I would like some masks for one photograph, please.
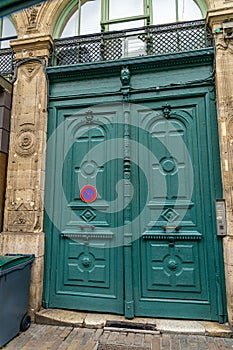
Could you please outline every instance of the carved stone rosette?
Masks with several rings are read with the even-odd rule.
[[[32,155],[35,151],[37,147],[36,143],[36,139],[35,132],[32,130],[28,128],[25,128],[21,130],[16,134],[15,146],[15,150],[18,155],[22,157],[27,157]]]

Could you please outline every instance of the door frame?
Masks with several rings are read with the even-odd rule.
[[[177,80],[176,74],[177,70],[185,72],[186,83],[177,84],[177,89],[185,95],[206,94],[207,90],[209,94],[214,100],[214,95],[213,80],[211,79],[200,85],[195,78],[193,83],[189,82],[190,75],[198,75],[200,80],[203,80],[203,72],[207,77],[213,62],[213,49],[204,49],[197,52],[192,52],[187,56],[186,52],[178,55],[168,55],[161,57],[152,57],[132,59],[116,62],[101,63],[93,64],[91,71],[89,66],[84,64],[71,67],[52,67],[47,69],[50,82],[49,111],[49,118],[62,108],[75,107],[82,106],[83,108],[88,107],[90,103],[83,102],[82,95],[88,96],[88,94],[80,94],[80,90],[76,87],[75,93],[72,92],[72,88],[76,82],[82,83],[83,79],[87,79],[87,83],[91,77],[97,77],[119,79],[121,73],[121,69],[127,65],[132,73],[130,74],[135,74],[135,80],[139,79],[140,74],[144,80],[145,74],[156,73],[161,82],[161,72],[169,70],[171,77],[170,81]],[[105,92],[107,101],[122,102],[127,106],[127,102],[138,103],[142,104],[154,99],[163,101],[167,100],[171,91],[171,87],[165,85],[158,90],[155,84],[154,89],[148,89],[145,81],[145,86],[133,92],[129,83],[126,87],[123,83],[120,91],[118,89],[110,94]],[[213,153],[209,148],[208,153],[209,165],[213,172],[210,176],[212,194],[212,198],[222,198],[222,192],[220,172],[220,161],[218,139],[217,123],[216,118],[209,118],[208,123],[208,136],[210,144],[213,148]],[[216,273],[215,277],[217,292],[219,322],[226,322],[226,299],[225,290],[222,241],[214,233],[213,237],[216,259]],[[124,242],[124,254],[125,264],[129,269],[125,268],[127,286],[125,290],[125,315],[128,319],[133,317],[133,274],[128,272],[132,270],[132,246],[130,242],[130,237],[126,236]],[[51,268],[51,256],[52,238],[50,234],[52,225],[45,211],[45,220],[44,229],[46,236],[45,274],[44,285],[43,305],[48,308]],[[46,178],[47,188],[51,170],[56,165],[52,155],[54,147],[47,156]],[[101,90],[97,92],[89,95],[91,103],[101,103],[103,94]],[[208,112],[212,115],[216,116],[216,109],[213,104],[207,103]],[[211,215],[213,226],[216,230],[214,203],[213,203]],[[48,135],[50,135],[54,126],[49,121],[48,126]],[[46,192],[45,199],[48,206],[52,205]],[[63,84],[66,89],[61,89]],[[67,87],[70,81],[71,87]],[[79,101],[75,100],[79,95]]]

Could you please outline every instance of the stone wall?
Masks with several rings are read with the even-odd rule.
[[[47,117],[47,82],[45,68],[51,47],[51,38],[48,36],[41,37],[36,40],[32,39],[16,40],[12,45],[16,53],[16,59],[18,63],[17,72],[17,78],[14,84],[14,92],[12,106],[10,146],[8,165],[6,196],[3,231],[0,236],[0,254],[12,253],[29,254],[35,254],[35,260],[32,267],[30,301],[29,303],[31,312],[40,308],[42,301],[43,273],[44,263],[44,244],[43,221],[44,199],[45,160],[46,148]]]

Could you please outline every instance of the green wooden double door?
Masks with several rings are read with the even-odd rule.
[[[82,108],[77,104],[71,107],[69,103],[58,108],[52,106],[50,111],[47,165],[46,200],[47,223],[45,230],[47,234],[47,268],[45,306],[50,307],[121,314],[129,318],[140,316],[217,320],[221,322],[225,320],[224,284],[221,240],[216,236],[215,217],[215,198],[221,196],[220,175],[218,156],[216,120],[214,104],[205,93],[191,97],[175,97],[132,104],[127,103],[103,104]],[[84,202],[79,193],[87,184],[97,189],[97,198],[92,202]]]

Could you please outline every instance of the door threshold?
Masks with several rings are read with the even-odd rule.
[[[90,328],[94,329],[101,328],[105,331],[109,331],[121,328],[126,332],[130,332],[130,329],[134,329],[134,332],[141,333],[140,329],[146,331],[154,331],[162,333],[191,334],[212,336],[219,337],[233,337],[233,332],[228,323],[220,324],[217,322],[208,321],[190,320],[165,319],[157,318],[136,317],[132,320],[128,320],[123,316],[111,314],[107,314],[87,312],[82,312],[70,310],[47,308],[49,309],[42,309],[35,313],[35,323],[59,326],[80,327]],[[120,327],[121,324],[124,324],[124,327]],[[119,327],[115,327],[117,323]]]

